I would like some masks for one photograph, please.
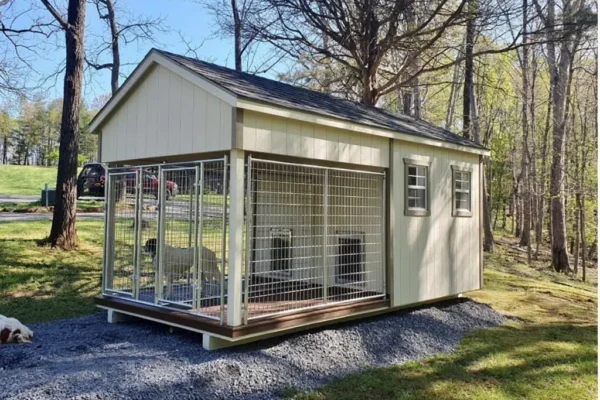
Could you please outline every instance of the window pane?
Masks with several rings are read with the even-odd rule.
[[[460,192],[456,192],[456,209],[459,210],[470,210],[469,199],[469,193]]]
[[[411,185],[415,185],[417,184],[417,180],[416,176],[413,176],[409,175],[408,180],[408,184]]]
[[[425,189],[409,189],[408,196],[408,208],[426,209],[426,193]]]
[[[417,180],[417,185],[425,187],[426,185],[426,178],[424,177],[418,177]]]
[[[417,200],[417,207],[422,209],[426,209],[426,203],[425,194],[425,190],[420,190],[419,192],[419,196]]]
[[[417,167],[413,166],[409,166],[408,169],[408,175],[411,176],[416,176],[417,174]]]

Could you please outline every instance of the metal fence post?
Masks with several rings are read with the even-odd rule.
[[[190,193],[189,200],[189,211],[188,232],[188,248],[192,246],[192,237],[194,230],[194,226],[193,228],[192,224],[194,220],[193,214],[194,206],[194,197],[197,193],[196,189],[193,193],[194,194]],[[189,171],[188,174],[187,178],[188,188],[189,186],[190,179],[189,176]],[[195,186],[197,183],[197,175],[196,175],[194,180]],[[198,169],[197,165],[195,169],[196,174],[197,174],[197,167]]]
[[[382,245],[381,253],[382,261],[382,292],[385,296],[387,292],[387,254],[386,250],[387,246],[386,241],[386,231],[387,227],[386,222],[386,206],[387,202],[386,193],[387,193],[386,186],[387,184],[386,173],[384,170],[382,180],[382,202],[381,219],[382,237],[381,241]]]
[[[199,251],[198,232],[199,216],[199,205],[200,201],[199,194],[200,175],[201,167],[196,164],[195,171],[194,198],[195,202],[190,204],[190,220],[192,217],[192,213],[194,214],[193,225],[194,247],[193,271],[192,276],[193,281],[192,286],[193,293],[192,294],[192,309],[198,309],[198,289],[200,276],[198,272],[200,264],[199,261],[201,251]],[[192,204],[196,205],[192,211]]]
[[[198,266],[199,270],[198,279],[199,285],[196,291],[197,293],[197,303],[196,307],[200,308],[201,304],[200,304],[202,297],[204,276],[203,278],[203,254],[202,250],[203,246],[203,233],[204,211],[204,162],[201,162],[199,169],[199,177],[198,181],[199,187],[198,197],[196,209],[197,216],[196,225],[197,223],[196,245],[200,248],[198,260]]]
[[[326,304],[328,297],[328,276],[327,253],[328,229],[328,184],[329,170],[325,168],[324,172],[323,185],[323,225],[322,252],[323,274],[323,299]]]
[[[251,179],[252,175],[252,159],[249,154],[247,163],[246,182],[246,249],[245,268],[244,307],[243,324],[248,324],[249,306],[249,296],[250,276],[252,244],[252,192],[251,194],[252,183]]]
[[[220,283],[220,323],[223,324],[225,316],[225,261],[226,257],[227,215],[227,197],[228,187],[227,183],[228,175],[228,157],[224,155],[223,182],[223,209],[222,232],[222,256]]]
[[[143,176],[141,172],[141,168],[136,170],[135,216],[134,221],[135,232],[134,239],[134,265],[133,288],[132,292],[135,299],[139,299],[139,284],[141,272],[141,261],[142,257],[141,252],[141,243],[142,217],[142,202],[143,192],[142,188]]]
[[[109,284],[109,269],[111,268],[112,252],[110,243],[111,237],[110,233],[112,221],[110,217],[111,210],[110,203],[112,191],[111,190],[111,176],[107,168],[106,176],[105,189],[104,218],[104,242],[103,247],[104,255],[103,253],[104,269],[102,287],[104,294]]]
[[[163,291],[163,269],[164,253],[165,229],[165,208],[166,210],[165,199],[166,185],[164,177],[164,171],[161,165],[159,167],[159,192],[158,217],[159,221],[158,228],[158,245],[157,254],[154,261],[156,269],[155,273],[157,277],[155,291],[155,303],[157,304],[162,297]]]

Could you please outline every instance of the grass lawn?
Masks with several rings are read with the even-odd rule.
[[[469,295],[476,300],[490,304],[497,310],[513,317],[510,321],[497,328],[473,332],[463,339],[456,352],[398,366],[371,370],[342,379],[311,393],[299,393],[291,390],[287,393],[289,397],[307,400],[340,399],[484,399],[489,400],[512,399],[597,399],[597,285],[575,281],[549,271],[547,259],[530,267],[525,265],[525,254],[509,246],[508,240],[502,237],[494,255],[486,255],[485,289]]]
[[[51,167],[28,166],[14,165],[0,165],[0,194],[21,195],[40,195],[45,183],[48,183],[50,188],[54,187],[56,183],[56,179],[57,167]]]
[[[25,323],[29,323],[74,317],[94,312],[93,296],[99,293],[101,281],[102,233],[102,221],[79,220],[77,224],[80,242],[79,249],[73,252],[66,252],[38,246],[36,241],[45,238],[50,230],[51,221],[35,221],[0,223],[0,313],[16,317]]]

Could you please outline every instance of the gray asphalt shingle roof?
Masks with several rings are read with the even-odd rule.
[[[422,120],[418,120],[408,116],[387,111],[383,109],[335,97],[331,95],[302,88],[247,73],[243,73],[224,67],[161,50],[156,50],[161,54],[219,86],[233,93],[239,97],[284,107],[345,120],[364,125],[392,130],[407,134],[480,149],[486,148],[454,133]]]

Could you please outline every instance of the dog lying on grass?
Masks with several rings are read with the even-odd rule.
[[[0,344],[15,343],[30,343],[33,338],[33,332],[16,319],[14,318],[9,318],[3,315],[0,315]]]
[[[166,281],[166,298],[170,298],[172,294],[173,282],[176,274],[180,276],[190,271],[193,265],[194,257],[194,248],[179,248],[170,246],[165,244],[163,258],[164,264],[163,276]],[[201,246],[201,256],[202,263],[200,270],[202,273],[202,279],[206,281],[216,280],[220,277],[220,273],[215,252],[203,246]],[[157,270],[158,262],[157,251],[158,243],[156,237],[145,241],[144,251],[151,256],[155,271]]]

